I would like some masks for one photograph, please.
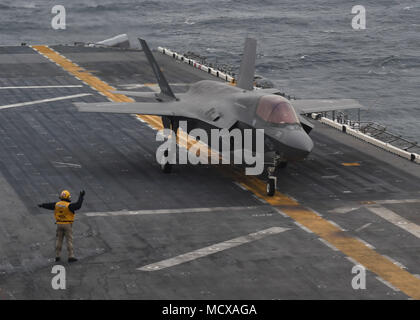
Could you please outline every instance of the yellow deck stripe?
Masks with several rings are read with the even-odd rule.
[[[259,179],[253,176],[245,176],[235,168],[229,165],[228,169],[222,167],[227,174],[243,185],[247,189],[266,201],[274,207],[280,210],[302,225],[333,245],[342,252],[385,280],[412,298],[420,300],[420,279],[397,266],[391,261],[367,246],[359,240],[350,236],[339,228],[308,209],[302,206],[296,201],[285,195],[278,192],[272,197],[266,196],[266,184]],[[115,89],[58,53],[46,46],[32,46],[35,50],[56,63],[71,74],[77,77],[115,102],[133,102],[132,99],[124,95],[110,93]],[[162,129],[162,124],[160,117],[154,116],[138,116],[156,129]],[[189,148],[193,143],[187,138],[185,134],[178,139]]]
[[[98,78],[94,76],[83,68],[75,64],[71,61],[54,50],[46,46],[38,45],[36,46],[32,46],[32,48],[47,58],[53,61],[60,66],[65,70],[74,76],[78,78],[97,91],[103,94],[107,97],[114,102],[134,102],[134,100],[124,95],[120,94],[115,94],[111,92],[117,90]],[[152,116],[140,116],[144,121],[151,122],[153,126],[162,126],[160,117]]]
[[[266,196],[265,190],[266,186],[262,181],[254,177],[245,176],[237,172],[233,172],[234,178],[239,181],[242,185],[255,194],[283,212],[299,223],[330,243],[346,255],[352,258],[369,270],[375,273],[388,282],[412,298],[420,300],[420,279],[408,272],[400,268],[391,261],[367,246],[359,240],[348,235],[348,234],[310,210],[302,206],[294,200],[282,194],[278,193],[272,197]]]

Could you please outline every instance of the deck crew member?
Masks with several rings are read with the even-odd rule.
[[[84,198],[85,192],[83,189],[80,193],[78,201],[74,203],[71,203],[71,196],[69,191],[64,190],[60,194],[59,199],[61,201],[57,202],[38,204],[39,207],[54,211],[57,226],[56,235],[56,255],[55,262],[60,261],[60,256],[63,242],[63,238],[66,237],[68,253],[68,262],[74,262],[78,260],[78,259],[74,257],[73,245],[73,241],[72,226],[74,221],[75,211],[80,209],[82,205]]]

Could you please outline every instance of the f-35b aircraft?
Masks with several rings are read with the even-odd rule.
[[[266,160],[268,177],[267,186],[267,195],[274,195],[276,188],[278,169],[286,166],[289,161],[303,160],[313,149],[313,142],[308,134],[314,126],[301,115],[312,113],[346,109],[363,108],[358,102],[352,99],[328,100],[294,100],[293,103],[281,95],[278,89],[264,89],[254,90],[254,81],[256,50],[256,39],[247,38],[241,63],[239,75],[236,86],[218,81],[208,80],[199,81],[191,85],[186,93],[175,95],[154,58],[145,40],[139,39],[143,50],[153,70],[161,90],[161,93],[153,93],[154,102],[112,103],[74,103],[80,112],[101,112],[152,115],[161,116],[164,128],[173,130],[176,134],[181,120],[187,121],[188,129],[200,128],[208,131],[215,128],[231,130],[264,129],[264,156]],[[151,97],[151,93],[124,91],[115,91],[130,96]],[[170,172],[170,164],[166,163],[162,165],[163,172]]]

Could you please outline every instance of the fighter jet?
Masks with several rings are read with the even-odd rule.
[[[314,126],[302,116],[313,113],[349,109],[360,109],[364,108],[354,99],[324,100],[296,100],[292,102],[281,94],[279,90],[274,88],[258,90],[254,88],[255,65],[257,44],[256,39],[246,38],[238,79],[236,85],[215,80],[204,80],[191,84],[187,92],[175,95],[154,57],[145,40],[139,39],[140,43],[160,87],[161,93],[152,93],[125,91],[114,91],[118,93],[138,97],[153,97],[153,102],[115,103],[111,102],[101,103],[74,103],[80,112],[99,112],[150,115],[161,116],[164,128],[170,129],[177,133],[180,120],[187,121],[189,130],[200,128],[208,131],[215,128],[231,130],[264,129],[264,156],[266,160],[268,177],[267,182],[267,193],[270,197],[275,193],[279,168],[284,168],[289,161],[303,160],[312,151],[314,144],[308,135]],[[163,172],[171,172],[171,164],[163,162],[162,167]]]

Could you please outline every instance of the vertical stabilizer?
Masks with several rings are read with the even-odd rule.
[[[254,77],[255,71],[256,49],[257,41],[252,38],[246,38],[244,50],[242,59],[240,67],[239,77],[238,78],[237,87],[247,90],[253,90]]]
[[[140,43],[148,61],[152,68],[156,78],[159,86],[161,90],[160,96],[163,98],[177,99],[173,92],[162,72],[154,57],[145,40],[141,39],[139,39]]]

